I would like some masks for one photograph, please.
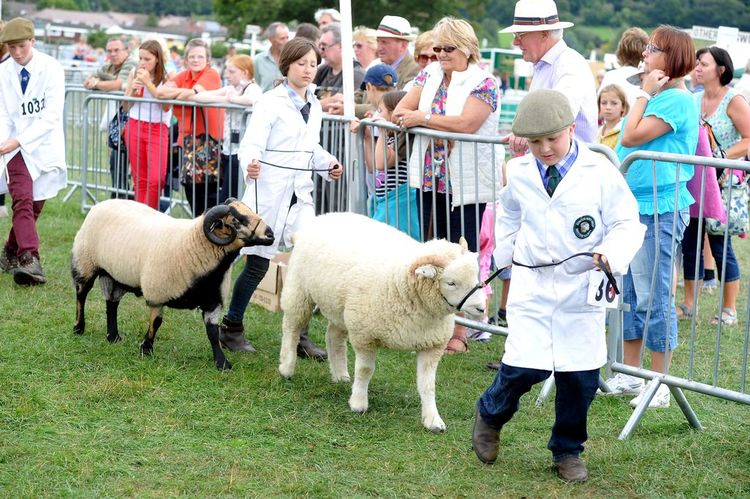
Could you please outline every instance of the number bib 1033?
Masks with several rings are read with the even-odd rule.
[[[21,102],[21,115],[26,116],[36,114],[42,111],[45,107],[45,98],[40,99],[34,98],[27,101]]]
[[[597,270],[592,270],[588,272],[589,276],[589,281],[587,297],[587,302],[589,305],[606,308],[618,308],[618,300],[613,287],[604,273]],[[622,276],[615,276],[618,289],[622,289]]]

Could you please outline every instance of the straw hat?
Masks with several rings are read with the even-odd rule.
[[[504,33],[510,33],[540,31],[549,31],[572,27],[575,24],[568,22],[560,22],[556,5],[554,0],[519,0],[515,6],[513,24],[499,32]]]
[[[386,15],[383,18],[374,34],[379,38],[395,38],[412,41],[415,37],[411,34],[411,26],[408,20],[402,17]]]

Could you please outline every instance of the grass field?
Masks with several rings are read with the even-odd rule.
[[[568,485],[555,478],[546,444],[554,415],[552,402],[535,408],[536,390],[522,400],[521,410],[502,432],[502,452],[495,466],[481,466],[470,447],[474,402],[493,379],[483,365],[501,354],[503,342],[500,337],[487,344],[472,343],[470,354],[444,357],[438,372],[437,401],[449,431],[435,435],[424,430],[419,421],[420,406],[415,384],[415,354],[381,352],[370,390],[370,410],[362,416],[348,411],[349,386],[331,384],[326,364],[300,360],[295,378],[283,381],[276,372],[280,339],[280,316],[252,306],[245,321],[258,354],[228,354],[235,368],[225,374],[215,370],[199,313],[167,310],[151,358],[140,358],[138,349],[149,315],[143,302],[129,294],[120,307],[121,344],[106,343],[104,302],[97,288],[90,294],[86,334],[72,334],[75,301],[69,270],[70,246],[82,218],[75,198],[67,204],[52,200],[40,220],[43,262],[49,281],[44,287],[20,289],[7,274],[0,275],[1,342],[0,349],[0,493],[3,497],[184,496],[203,497],[266,496],[357,497],[746,497],[750,495],[750,407],[689,392],[685,392],[706,429],[692,431],[675,404],[668,410],[649,411],[631,439],[619,442],[618,435],[632,411],[625,398],[597,398],[592,407],[586,453],[591,478],[586,484]],[[705,324],[716,297],[705,298],[698,334],[711,346],[714,330]],[[726,331],[725,349],[738,348],[745,332],[743,325]],[[316,316],[311,333],[321,343],[325,324]],[[676,370],[684,369],[686,350],[676,352]],[[747,243],[742,241],[743,265],[747,270]],[[5,235],[10,222],[1,219],[0,230]],[[730,364],[737,364],[737,352],[732,352]]]

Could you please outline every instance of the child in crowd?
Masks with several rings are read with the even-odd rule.
[[[367,127],[364,131],[364,141],[365,163],[369,175],[373,175],[372,218],[395,227],[419,240],[419,216],[416,203],[416,191],[408,186],[407,133],[380,129],[375,140],[372,135],[378,131],[377,127]],[[377,118],[387,122],[391,122],[391,114],[401,99],[407,94],[403,91],[392,91],[384,94],[380,100],[377,110]]]
[[[567,98],[559,91],[540,89],[528,94],[519,104],[512,128],[514,136],[527,138],[531,153],[511,160],[507,169],[507,185],[500,193],[497,212],[495,262],[500,269],[512,264],[513,280],[507,307],[509,333],[499,371],[493,382],[478,400],[472,439],[473,447],[480,461],[492,465],[498,456],[500,431],[519,408],[520,397],[554,373],[556,387],[555,420],[548,445],[559,477],[567,481],[585,481],[589,474],[580,456],[587,438],[587,413],[597,390],[600,368],[606,363],[605,308],[589,305],[588,292],[590,281],[603,279],[597,267],[624,275],[631,260],[642,244],[645,227],[640,224],[637,203],[622,175],[612,163],[574,139],[575,123]]]
[[[599,115],[602,122],[602,126],[598,131],[597,138],[597,142],[607,146],[614,151],[619,136],[622,119],[629,111],[629,106],[626,95],[622,88],[613,84],[605,86],[599,93],[598,100]]]

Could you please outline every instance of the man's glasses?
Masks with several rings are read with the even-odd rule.
[[[650,43],[646,45],[645,50],[648,53],[662,53],[666,51],[662,49],[655,45],[651,43]]]
[[[443,47],[437,46],[433,46],[433,50],[436,54],[440,54],[443,50],[445,53],[449,54],[453,52],[457,49],[457,47],[449,46]]]
[[[434,55],[420,54],[418,57],[418,61],[421,62],[434,62],[438,60],[436,55]]]
[[[530,32],[516,32],[518,33],[513,33],[514,39],[514,41],[518,41],[518,42],[522,41],[522,38]]]
[[[338,43],[331,44],[329,45],[322,43],[320,43],[318,47],[321,52],[325,52],[326,50],[335,46],[336,45],[338,45]]]

